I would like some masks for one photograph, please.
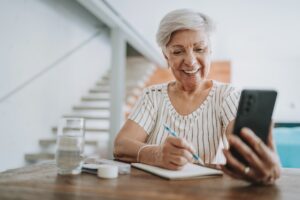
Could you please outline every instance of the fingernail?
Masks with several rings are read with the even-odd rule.
[[[247,134],[251,133],[252,132],[251,129],[250,129],[247,127],[243,127],[242,129],[242,133],[243,132]]]
[[[193,145],[190,145],[192,152],[193,153],[197,152],[196,151]]]
[[[193,153],[197,152],[196,151],[196,149],[192,146]]]

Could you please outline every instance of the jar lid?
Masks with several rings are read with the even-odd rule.
[[[101,165],[98,165],[98,168],[97,173],[98,177],[103,178],[110,179],[117,178],[118,176],[118,167],[113,165],[110,165],[105,164]]]

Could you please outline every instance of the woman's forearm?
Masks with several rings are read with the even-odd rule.
[[[156,145],[148,145],[145,143],[141,142],[128,138],[120,138],[115,141],[114,156],[116,159],[121,160],[127,162],[139,162],[152,165],[159,165],[159,155],[160,147]]]
[[[139,141],[124,137],[121,138],[117,138],[115,141],[114,153],[114,157],[119,160],[121,160],[127,162],[137,162],[137,155],[139,148],[145,145],[145,143]]]
[[[161,167],[162,165],[162,155],[161,146],[157,145],[147,145],[140,151],[139,156],[139,162],[147,164]]]

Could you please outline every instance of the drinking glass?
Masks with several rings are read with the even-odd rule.
[[[81,170],[84,160],[84,142],[85,126],[85,122],[83,118],[62,118],[59,124],[58,129],[57,135],[56,152],[55,157],[58,174],[65,175],[71,175],[80,174]]]

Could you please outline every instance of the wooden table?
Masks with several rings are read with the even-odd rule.
[[[41,200],[52,199],[75,199],[77,200],[82,199],[87,200],[98,199],[153,199],[157,200],[170,199],[183,199],[187,200],[196,199],[207,200],[220,199],[224,200],[228,199],[257,200],[262,199],[266,200],[277,199],[300,199],[300,169],[284,169],[281,179],[273,186],[255,186],[242,181],[234,180],[226,176],[222,177],[180,181],[169,181],[133,168],[130,175],[121,175],[116,179],[107,180],[101,179],[94,175],[84,173],[76,176],[63,176],[57,175],[54,162],[44,163],[7,171],[0,174],[0,199],[20,199],[33,200],[37,199]]]

